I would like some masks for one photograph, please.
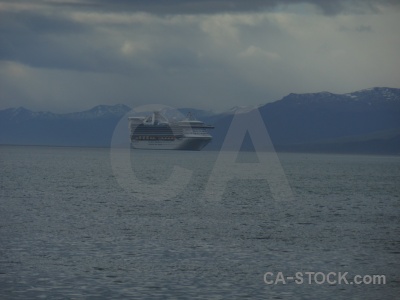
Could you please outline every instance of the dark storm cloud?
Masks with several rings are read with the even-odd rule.
[[[62,13],[45,13],[38,11],[28,11],[25,10],[17,12],[13,11],[9,12],[0,12],[0,60],[7,61],[14,61],[34,67],[41,68],[75,70],[81,71],[102,72],[124,72],[133,65],[129,66],[117,56],[111,55],[113,51],[111,46],[98,41],[92,40],[96,35],[95,29],[90,25],[73,20]]]
[[[140,11],[158,14],[202,14],[228,12],[251,12],[268,9],[281,5],[301,4],[308,3],[314,5],[319,8],[326,14],[336,14],[349,9],[352,10],[356,7],[358,12],[365,10],[378,10],[378,5],[397,5],[399,1],[393,0],[333,0],[329,1],[323,0],[167,0],[92,0],[84,1],[67,1],[42,1],[45,3],[50,3],[59,6],[79,6],[82,8],[87,8],[112,11]]]
[[[99,103],[109,104],[121,102],[131,105],[132,97],[139,103],[157,103],[161,100],[167,105],[199,107],[199,102],[207,109],[225,109],[236,105],[257,104],[278,99],[291,92],[305,92],[327,90],[334,92],[346,92],[377,85],[392,86],[399,81],[398,34],[393,24],[398,24],[398,10],[392,9],[399,1],[381,1],[253,0],[242,1],[226,0],[154,0],[142,1],[70,0],[0,1],[0,100],[2,107],[21,105],[33,108],[62,110],[88,108]],[[13,99],[19,99],[16,105]]]
[[[157,14],[204,14],[228,12],[252,12],[271,9],[277,6],[282,6],[296,4],[311,4],[317,6],[323,13],[331,15],[347,11],[361,13],[367,11],[379,11],[379,6],[384,5],[392,5],[399,6],[399,0],[295,0],[76,0],[72,1],[52,0],[39,0],[35,1],[27,0],[22,0],[17,2],[30,4],[34,3],[44,5],[50,5],[61,9],[70,8],[85,10],[90,10],[128,12],[135,12],[139,11]],[[9,3],[16,2],[11,0],[1,2]]]
[[[88,33],[89,29],[87,26],[74,22],[65,18],[61,14],[53,15],[49,15],[34,11],[23,11],[19,12],[11,11],[0,11],[0,60],[13,60],[23,62],[29,62],[29,65],[43,67],[62,67],[71,66],[78,67],[78,63],[73,63],[76,59],[74,53],[73,48],[71,44],[63,45],[57,42],[57,37],[70,37],[76,35],[76,33],[83,34]]]
[[[304,4],[308,3],[316,6],[325,14],[332,15],[347,11],[362,13],[364,11],[368,11],[373,10],[378,11],[380,5],[398,5],[400,1],[394,0],[301,0],[167,0],[150,0],[101,0],[90,2],[94,5],[98,4],[98,8],[104,8],[114,10],[142,11],[159,14],[188,14],[202,14],[228,12],[251,12],[270,9],[279,5]]]
[[[117,69],[122,70],[126,65],[118,56],[111,57],[110,53],[114,50],[101,43],[93,44],[91,40],[85,36],[93,35],[94,28],[87,24],[71,19],[65,11],[93,12],[100,11],[104,13],[115,12],[123,13],[144,12],[159,14],[208,14],[224,12],[251,12],[270,9],[279,5],[284,5],[306,3],[313,4],[327,14],[335,14],[353,7],[368,9],[374,9],[377,5],[398,3],[396,1],[384,0],[377,1],[355,0],[351,1],[345,0],[324,1],[310,0],[182,0],[154,0],[150,1],[138,0],[88,0],[62,1],[41,0],[37,1],[18,1],[19,5],[29,5],[30,9],[12,10],[0,10],[0,60],[15,60],[35,67],[60,68],[97,71]],[[173,61],[180,64],[190,57],[194,58],[194,54],[184,49],[181,61],[177,52],[164,53]],[[169,58],[156,56],[156,59],[164,64]],[[15,5],[16,1],[0,1],[0,3]],[[174,31],[175,35],[180,33]]]
[[[32,67],[41,68],[128,74],[133,75],[138,72],[144,72],[149,68],[179,68],[204,66],[207,62],[199,60],[197,54],[188,47],[184,47],[180,45],[185,38],[189,41],[194,35],[193,29],[181,26],[171,25],[148,25],[140,21],[129,24],[120,21],[120,17],[131,19],[132,15],[124,13],[113,15],[116,19],[108,23],[104,18],[104,14],[97,15],[100,24],[93,24],[87,15],[92,16],[93,10],[75,10],[77,3],[73,3],[71,11],[64,12],[47,7],[39,9],[28,9],[0,11],[0,61],[15,61]],[[131,40],[139,40],[144,36],[149,35],[146,31],[152,31],[151,26],[157,27],[152,34],[151,48],[139,49],[135,48],[135,52],[139,51],[140,57],[130,55],[132,51],[130,44],[123,45],[124,39]],[[70,7],[67,2],[37,2],[54,5],[58,7],[61,5]],[[83,18],[78,20],[70,15],[77,13],[84,13]],[[113,37],[121,33],[125,36],[122,40]],[[190,45],[195,45],[196,41],[191,40]],[[85,8],[98,6],[84,5]]]
[[[11,11],[0,11],[0,31],[2,34],[7,33],[9,29],[13,28],[15,34],[37,33],[42,34],[46,34],[59,33],[64,34],[73,33],[77,31],[81,31],[85,29],[82,25],[72,21],[62,16],[62,14],[51,15],[45,14],[39,11],[23,11],[19,12]]]

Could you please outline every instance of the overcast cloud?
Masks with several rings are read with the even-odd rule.
[[[222,111],[234,106],[259,104],[274,101],[292,92],[299,93],[325,91],[343,93],[376,86],[400,87],[400,16],[399,1],[323,1],[311,0],[261,1],[205,0],[101,1],[79,0],[39,1],[0,1],[0,109],[22,106],[35,110],[49,110],[57,112],[67,112],[87,109],[99,104],[125,103],[130,106],[157,103],[178,107],[192,107]]]

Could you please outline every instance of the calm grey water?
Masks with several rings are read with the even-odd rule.
[[[137,151],[132,154],[132,167],[138,180],[146,184],[162,184],[172,173],[173,166],[180,166],[192,171],[189,183],[180,193],[169,199],[146,199],[135,196],[135,190],[121,186],[117,180],[120,175],[112,171],[109,149],[30,147],[0,146],[0,299],[208,299],[395,299],[400,293],[400,156],[321,155],[313,154],[278,154],[294,196],[291,201],[276,201],[271,195],[271,187],[265,180],[231,179],[226,186],[221,199],[205,202],[202,196],[218,154],[209,152]],[[286,276],[307,272],[349,272],[349,279],[354,275],[382,274],[386,276],[386,285],[307,284],[297,284],[293,281],[286,284],[266,285],[263,277],[266,272],[282,272]],[[241,157],[245,163],[254,160],[254,153],[243,153]]]

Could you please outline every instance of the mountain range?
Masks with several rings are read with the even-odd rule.
[[[377,87],[344,94],[337,94],[326,92],[299,94],[290,94],[277,101],[256,107],[244,107],[234,108],[224,113],[216,114],[211,112],[188,108],[178,109],[183,115],[190,111],[199,119],[216,127],[212,132],[213,140],[204,150],[216,150],[220,149],[233,118],[237,114],[248,114],[254,109],[258,109],[267,129],[276,150],[281,151],[312,152],[400,154],[400,89],[381,87]],[[22,107],[0,110],[0,144],[71,146],[109,147],[115,126],[132,109],[125,104],[112,105],[99,105],[89,110],[75,113],[59,114],[48,112],[34,112]],[[254,150],[250,136],[246,134],[241,150]]]

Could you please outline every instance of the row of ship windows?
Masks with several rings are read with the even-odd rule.
[[[133,139],[138,140],[175,140],[175,137],[173,136],[137,136]]]
[[[184,133],[188,133],[191,134],[189,133],[200,134],[208,134],[208,133],[206,130],[202,129],[190,129],[188,130],[184,130]]]

